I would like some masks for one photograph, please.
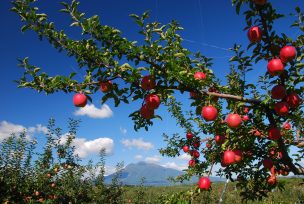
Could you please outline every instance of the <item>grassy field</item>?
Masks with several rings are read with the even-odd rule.
[[[194,187],[195,186],[182,186],[160,187],[124,187],[124,199],[125,203],[143,203],[141,204],[150,203],[165,203],[190,204],[192,199],[192,204],[218,203],[220,197],[224,187],[224,183],[214,183],[213,188],[211,192],[203,192],[197,197],[192,196],[180,192],[185,192]],[[285,190],[281,191],[279,189],[275,189],[273,193],[269,193],[269,197],[261,201],[249,202],[246,203],[271,204],[287,204],[304,203],[304,185],[302,179],[298,179],[292,178],[288,179],[280,179],[280,181],[285,183]],[[227,189],[224,195],[222,204],[223,202],[228,204],[232,203],[236,204],[238,203],[242,203],[242,199],[239,195],[240,191],[235,188],[235,183],[228,183]],[[181,200],[182,197],[185,198],[183,202],[176,200]],[[189,199],[186,198],[188,195]]]

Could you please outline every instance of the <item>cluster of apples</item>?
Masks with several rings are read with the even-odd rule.
[[[153,93],[149,93],[151,94],[146,95],[144,104],[141,108],[140,111],[141,117],[147,119],[151,119],[154,115],[154,110],[158,108],[160,104],[160,98],[157,94]],[[155,81],[152,77],[151,75],[147,75],[143,77],[141,81],[141,88],[146,91],[148,91],[154,89],[156,85]]]
[[[85,107],[87,103],[87,96],[85,94],[81,93],[76,93],[73,98],[73,100],[74,106],[79,107]],[[102,82],[100,82],[100,90],[104,93],[111,91],[113,87],[113,85],[112,81],[108,80],[110,81]]]

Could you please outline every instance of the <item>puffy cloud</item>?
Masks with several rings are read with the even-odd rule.
[[[75,146],[75,150],[74,154],[79,156],[80,158],[84,158],[91,154],[97,154],[99,153],[101,149],[105,149],[105,153],[107,154],[111,154],[113,153],[114,141],[110,138],[99,138],[92,140],[88,140],[85,138],[75,138],[73,141],[72,145]],[[66,141],[68,136],[66,134],[62,136],[60,141],[63,145]]]
[[[162,164],[160,165],[166,168],[168,168],[175,169],[181,171],[185,169],[187,169],[187,165],[185,164],[177,164],[174,162],[168,162],[164,164]]]
[[[140,149],[146,150],[146,151],[151,149],[155,146],[153,144],[149,142],[145,142],[142,138],[137,138],[139,139],[123,139],[121,142],[124,146],[129,148],[131,149],[133,147]]]
[[[38,124],[34,127],[29,127],[28,130],[30,133],[42,133],[47,134],[48,130],[47,131],[47,127],[40,125],[42,124]]]
[[[156,156],[146,157],[145,160],[146,162],[151,163],[159,163],[159,162],[161,159],[162,158],[158,155],[154,155]]]
[[[42,124],[37,124],[36,126],[27,128],[22,125],[16,124],[11,123],[6,121],[1,121],[0,124],[0,140],[2,140],[8,138],[13,133],[18,134],[24,131],[26,132],[26,136],[29,140],[33,134],[38,133],[47,133],[47,129],[46,127],[41,125]]]
[[[192,157],[188,154],[184,154],[186,153],[183,154],[178,157],[177,158],[181,160],[190,160],[191,158]]]
[[[108,118],[113,116],[113,113],[109,106],[105,104],[99,109],[100,108],[96,108],[94,104],[87,104],[85,107],[81,108],[74,112],[74,115],[81,116],[87,116],[91,118]]]
[[[139,160],[143,159],[143,156],[141,155],[135,155],[135,157],[133,157],[137,160]]]

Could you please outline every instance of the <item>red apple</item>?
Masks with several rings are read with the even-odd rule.
[[[261,6],[265,5],[266,1],[267,0],[253,0],[254,3]]]
[[[262,161],[264,168],[271,169],[273,165],[273,161],[271,159],[267,158]]]
[[[290,107],[295,108],[301,104],[301,99],[296,92],[291,92],[293,93],[288,94],[286,98],[286,102],[288,103]]]
[[[216,108],[214,106],[210,105],[208,106],[204,106],[202,109],[202,110],[201,114],[203,118],[207,121],[212,121],[216,119],[217,118],[218,112]]]
[[[211,184],[211,182],[209,178],[207,177],[203,177],[199,179],[198,183],[198,187],[203,190],[208,190],[210,188]]]
[[[244,112],[246,115],[249,111],[249,108],[248,107],[244,107]]]
[[[191,161],[190,159],[188,163],[189,167],[194,167],[196,163],[197,162],[193,159],[191,159]]]
[[[277,85],[273,87],[271,91],[271,97],[274,99],[281,99],[285,98],[286,94],[286,90],[284,86],[280,85]]]
[[[159,107],[160,103],[160,99],[158,95],[154,94],[148,94],[145,99],[145,101],[147,105],[148,108],[153,109],[157,109]]]
[[[274,176],[278,174],[277,170],[276,170],[275,166],[272,166],[270,169],[271,175],[275,175]]]
[[[279,140],[277,139],[281,138],[281,133],[279,128],[277,127],[271,127],[268,131],[268,138],[272,140]]]
[[[276,177],[277,176],[272,175],[267,178],[267,183],[270,185],[276,185],[277,182]]]
[[[112,91],[113,86],[112,81],[109,81],[105,82],[101,82],[100,85],[100,90],[105,93],[110,91],[111,89]]]
[[[243,117],[242,115],[242,120],[245,122],[249,121],[250,119],[248,115],[244,115]]]
[[[183,146],[183,150],[186,154],[189,150],[189,146]]]
[[[206,146],[209,150],[212,146],[208,141],[206,144]]]
[[[151,119],[154,115],[154,109],[151,109],[145,104],[141,107],[140,111],[141,117],[147,119]]]
[[[235,162],[240,162],[242,160],[243,156],[242,151],[240,150],[233,150],[233,151],[235,155]]]
[[[186,138],[190,140],[191,139],[193,138],[193,134],[190,132],[189,131],[186,135]]]
[[[224,153],[223,158],[223,163],[227,165],[229,165],[235,163],[235,154],[234,152],[230,150],[226,150]]]
[[[290,130],[291,128],[291,124],[287,122],[283,125],[283,128],[286,130]]]
[[[225,140],[225,136],[220,135],[216,135],[214,138],[215,142],[220,145],[221,144],[223,144]]]
[[[149,90],[153,89],[156,85],[155,80],[151,77],[153,76],[148,75],[146,76],[144,76],[141,81],[141,86],[143,90]]]
[[[274,105],[274,109],[278,115],[282,116],[286,116],[287,115],[289,110],[289,106],[287,102],[279,102]]]
[[[287,46],[289,45],[285,46],[281,49],[280,54],[280,58],[284,63],[292,61],[296,56],[296,51],[295,47],[291,46]]]
[[[87,102],[87,98],[86,95],[85,95],[81,93],[76,93],[78,94],[75,94],[73,98],[73,102],[76,107],[82,107],[86,106]]]
[[[267,67],[268,71],[271,76],[275,76],[281,74],[284,70],[284,65],[280,59],[275,59],[275,58],[271,60],[268,63]]]
[[[191,155],[195,158],[199,158],[200,157],[200,153],[196,150],[192,150],[191,152],[192,154]]]
[[[193,147],[195,148],[199,148],[200,146],[200,141],[197,141],[193,143]]]
[[[260,27],[256,26],[252,26],[254,27],[251,27],[248,31],[247,35],[249,40],[253,43],[254,42],[259,42],[262,38],[262,29],[261,31]]]
[[[254,132],[254,136],[255,136],[259,137],[263,135],[262,134],[259,130],[255,130]]]
[[[206,79],[206,75],[202,72],[197,72],[194,74],[194,78],[200,80]]]
[[[226,121],[229,127],[232,128],[236,128],[240,126],[242,122],[242,117],[241,119],[240,115],[236,114],[228,114],[227,119],[226,117]]]

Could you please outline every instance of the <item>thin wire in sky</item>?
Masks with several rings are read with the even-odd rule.
[[[219,49],[223,50],[228,51],[230,52],[231,50],[227,48],[219,47],[219,46],[206,43],[202,42],[199,42],[187,39],[182,39],[186,42],[197,44],[199,44],[203,46],[209,47],[217,49]]]

